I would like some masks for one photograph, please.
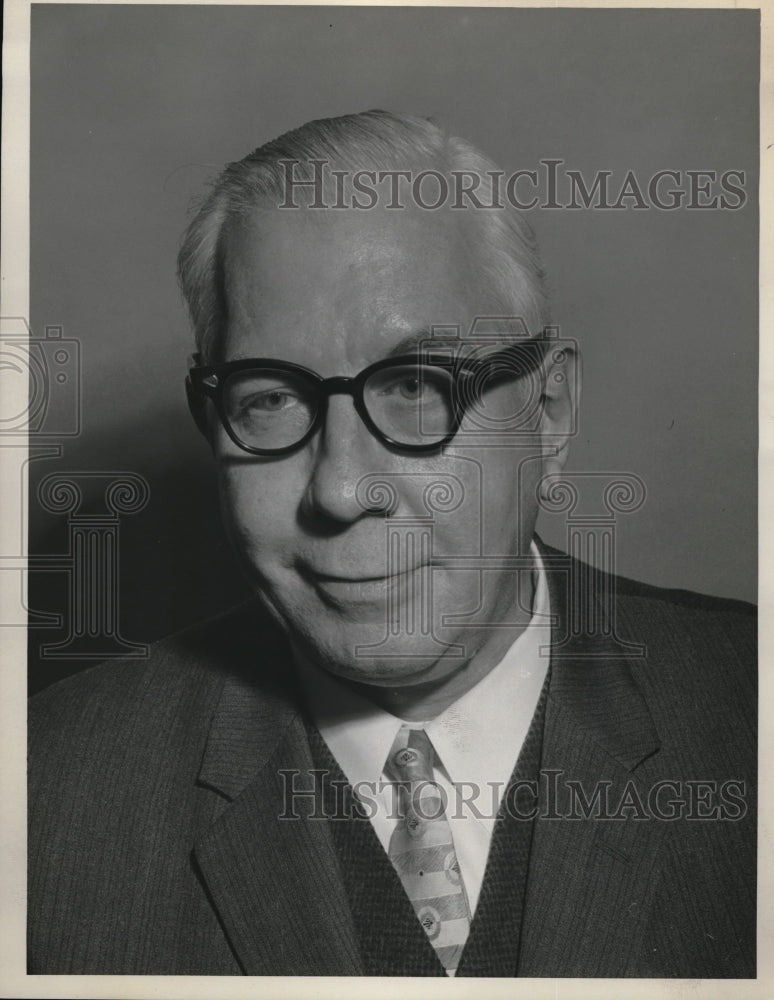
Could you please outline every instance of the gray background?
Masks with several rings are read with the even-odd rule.
[[[658,169],[746,170],[748,205],[739,211],[530,211],[553,290],[555,320],[563,335],[580,341],[585,358],[583,407],[570,469],[635,473],[647,487],[646,505],[618,523],[617,571],[650,583],[751,600],[756,598],[758,11],[561,10],[35,5],[32,12],[31,324],[36,334],[52,323],[82,344],[83,433],[65,444],[63,459],[31,463],[31,552],[61,552],[67,547],[66,519],[42,513],[34,500],[37,481],[52,471],[125,470],[142,474],[152,487],[149,506],[122,523],[120,612],[123,634],[133,640],[149,641],[229,605],[246,593],[220,529],[209,454],[187,415],[182,385],[191,338],[173,274],[176,251],[192,200],[222,165],[278,134],[313,118],[378,107],[425,114],[482,148],[505,170],[538,169],[541,158],[559,158],[590,180],[598,170],[611,170],[620,184],[628,168],[644,183]],[[55,631],[32,629],[30,657],[33,689],[83,665],[75,661],[40,663],[38,644],[60,638]],[[39,573],[29,581],[32,607],[65,610],[65,576]],[[545,540],[562,546],[566,531],[562,518],[551,517],[539,525]]]

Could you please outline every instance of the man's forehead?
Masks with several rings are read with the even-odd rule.
[[[253,266],[246,258],[226,279],[227,301],[226,353],[228,357],[276,357],[313,367],[322,374],[353,374],[366,365],[386,357],[426,350],[436,324],[446,326],[445,343],[455,342],[457,327],[464,336],[474,315],[474,290],[464,287],[465,277],[421,256],[379,267],[369,259],[352,264],[352,259],[334,261],[335,246],[321,245],[316,251],[323,255],[322,261],[308,244],[302,244],[304,253],[294,253],[294,243],[288,243],[282,254],[271,254],[268,242]]]
[[[286,311],[294,308],[348,310],[358,303],[366,309],[389,313],[403,303],[409,312],[403,334],[437,323],[461,321],[460,309],[483,309],[486,303],[477,301],[485,286],[460,223],[452,216],[441,216],[415,210],[398,213],[376,208],[373,212],[292,210],[259,208],[227,225],[223,242],[223,278],[230,309],[237,306]]]

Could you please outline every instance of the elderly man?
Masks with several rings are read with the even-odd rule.
[[[154,646],[148,661],[107,664],[53,686],[36,698],[31,712],[29,970],[42,973],[486,976],[751,976],[755,974],[755,619],[749,606],[612,579],[547,547],[533,534],[540,498],[552,496],[574,431],[578,376],[576,350],[552,332],[539,257],[529,227],[498,190],[500,171],[472,147],[418,118],[372,112],[310,123],[229,166],[192,222],[180,253],[180,273],[198,341],[187,384],[190,407],[215,456],[226,524],[255,589],[255,601]]]

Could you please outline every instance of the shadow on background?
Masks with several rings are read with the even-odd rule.
[[[221,524],[214,469],[204,446],[190,433],[191,445],[168,452],[158,436],[158,420],[129,428],[117,434],[90,436],[89,442],[66,448],[62,459],[34,461],[29,467],[29,556],[60,556],[69,552],[72,517],[67,514],[51,514],[37,501],[39,484],[51,473],[71,477],[83,487],[82,511],[100,511],[104,489],[78,471],[130,472],[145,478],[149,487],[149,499],[143,510],[120,517],[118,524],[118,558],[116,564],[118,636],[128,643],[146,644],[212,616],[244,599],[250,593],[245,577],[232,552]],[[112,643],[94,640],[94,656],[52,656],[45,647],[66,642],[74,629],[75,601],[79,583],[71,566],[48,570],[35,570],[29,573],[28,606],[32,612],[62,615],[62,627],[31,626],[28,635],[29,688],[31,694],[62,678],[109,658]],[[85,600],[105,598],[105,579],[100,580],[100,592]],[[185,440],[184,433],[166,437],[166,442]],[[138,452],[137,440],[149,442],[146,452]],[[114,457],[113,465],[106,464],[106,455]]]

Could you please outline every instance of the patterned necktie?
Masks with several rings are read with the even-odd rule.
[[[390,776],[399,783],[400,818],[389,842],[389,857],[399,875],[417,916],[447,973],[453,973],[457,968],[470,926],[470,913],[466,894],[441,793],[433,777],[434,749],[425,731],[403,725],[391,749],[386,769]]]

